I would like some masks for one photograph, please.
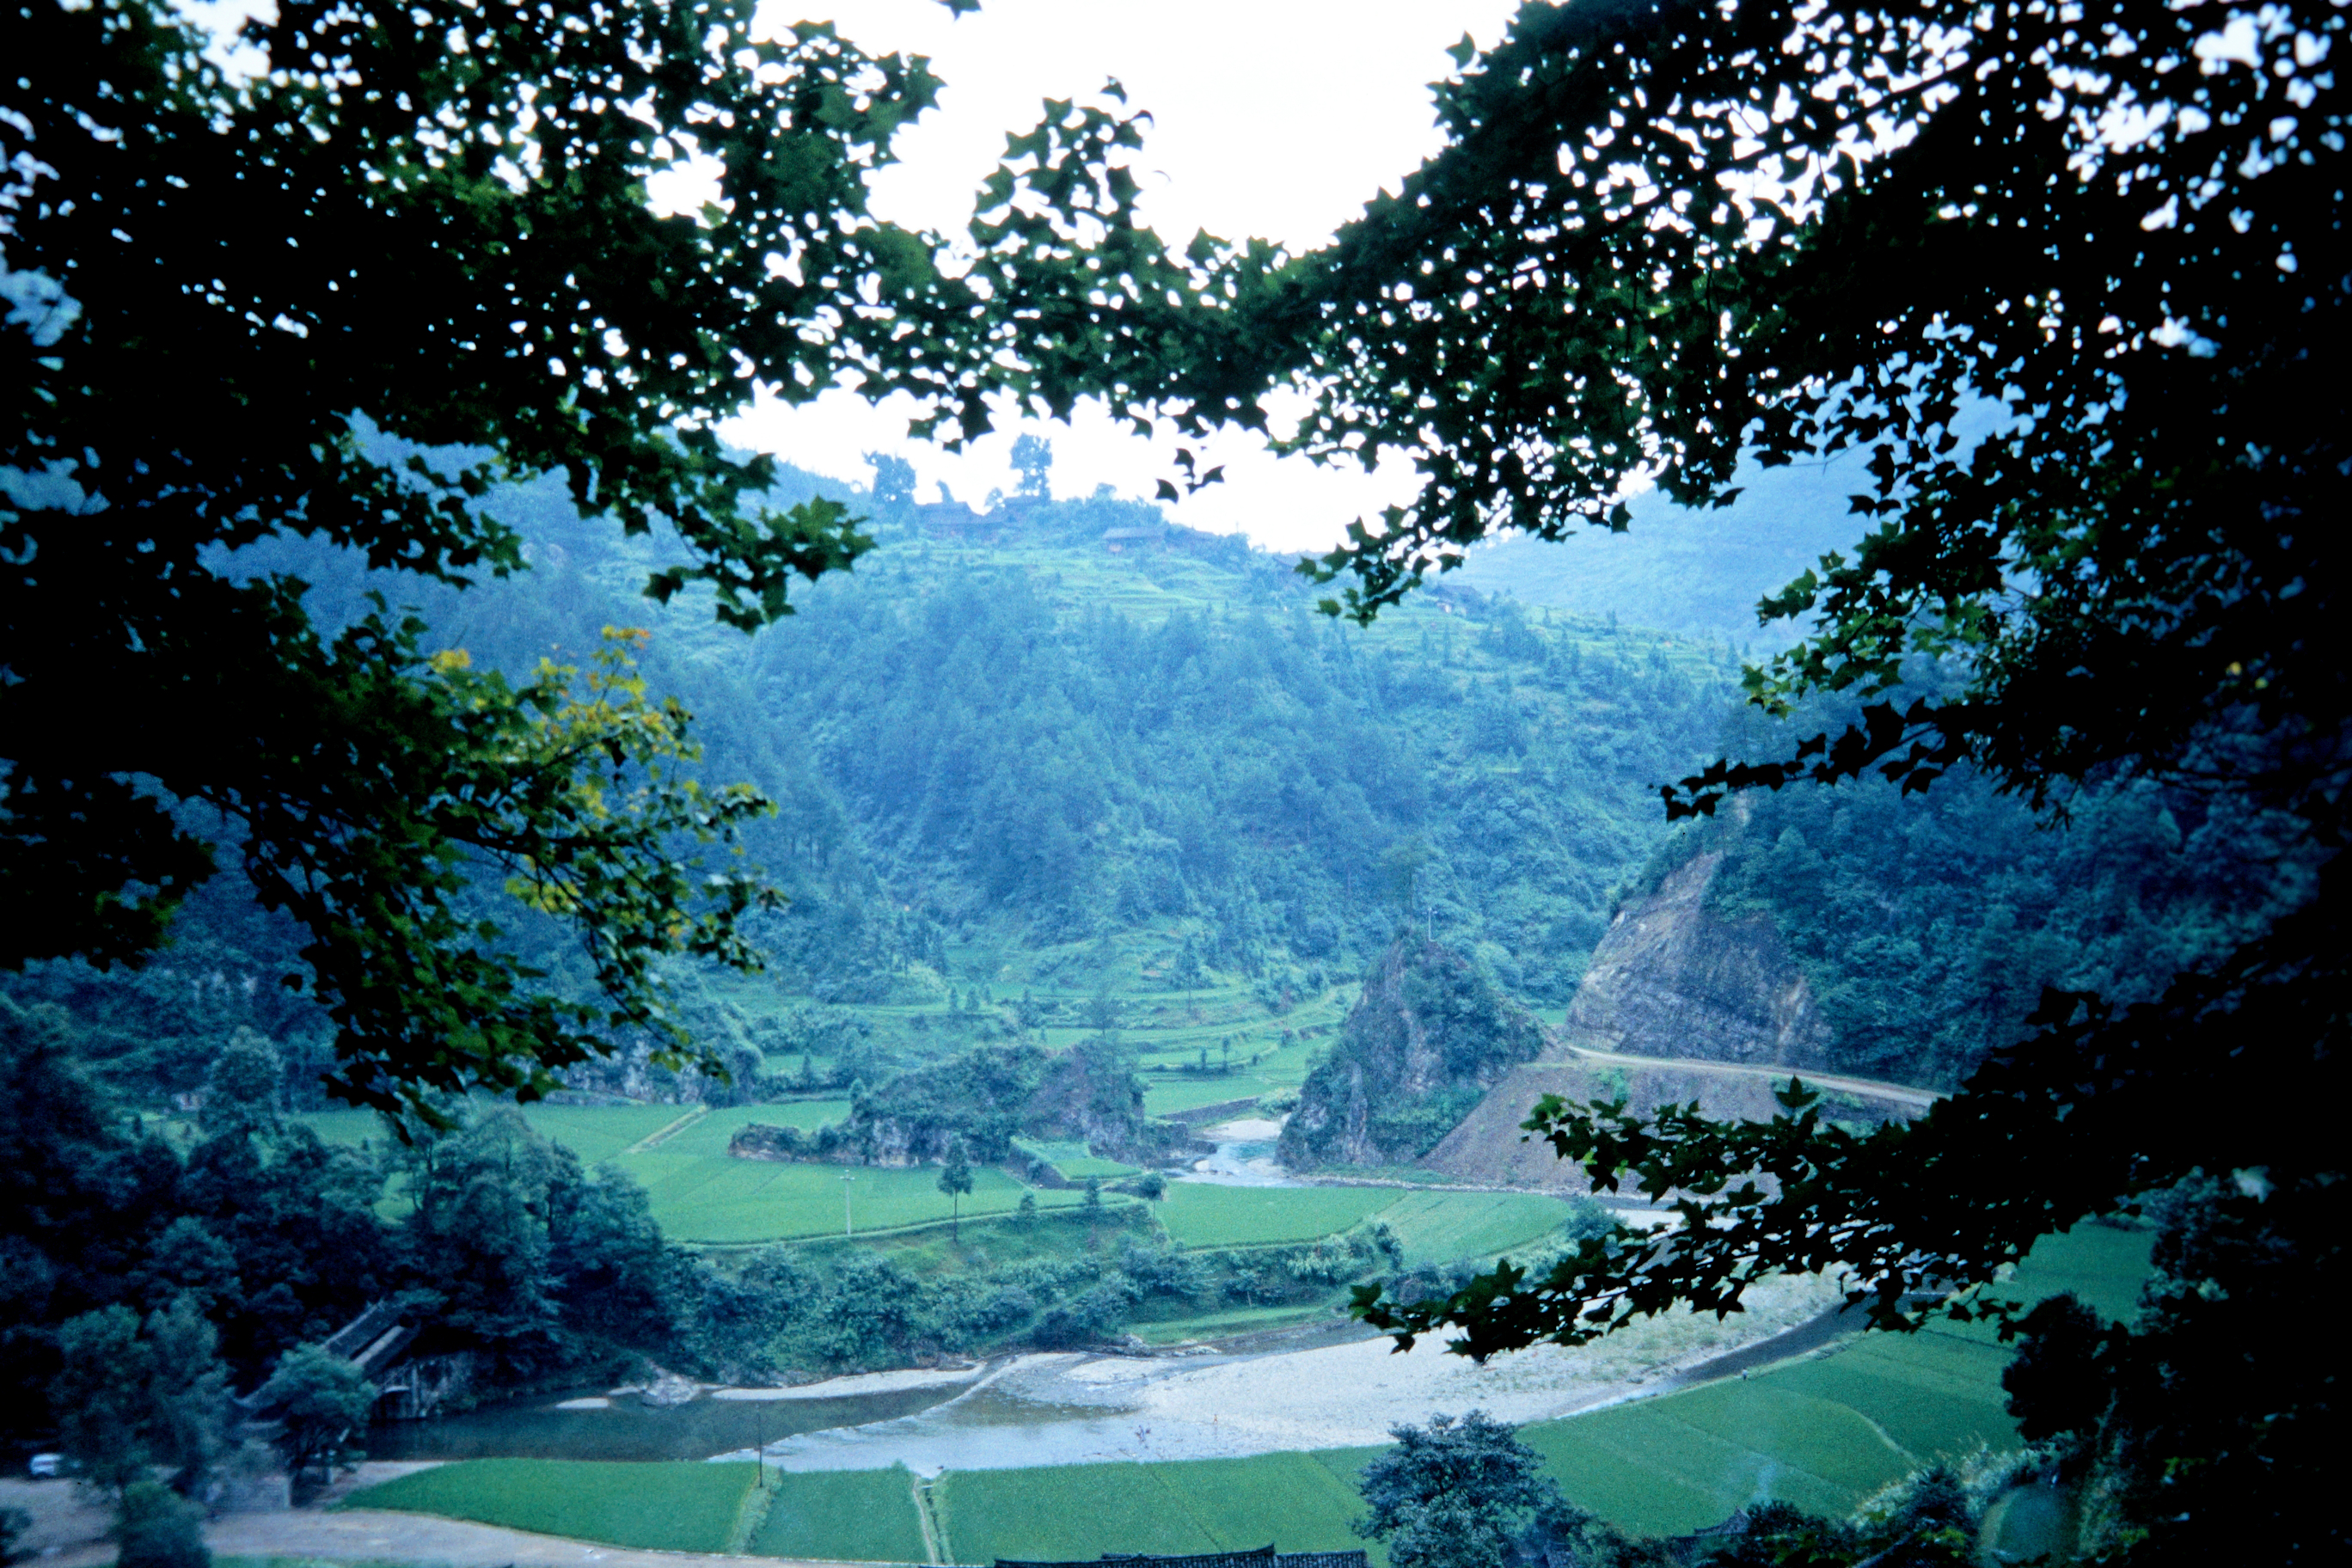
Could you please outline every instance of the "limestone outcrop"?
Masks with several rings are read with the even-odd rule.
[[[1281,1138],[1279,1159],[1291,1169],[1409,1163],[1434,1145],[1507,1070],[1538,1055],[1545,1044],[1539,1024],[1461,955],[1440,944],[1408,938],[1398,942],[1376,963],[1326,1060],[1310,1072]]]
[[[1815,1004],[1806,977],[1764,915],[1728,919],[1706,908],[1706,894],[1723,858],[1714,851],[1697,855],[1668,877],[1655,892],[1620,910],[1599,942],[1558,1036],[1559,1047],[1580,1047],[1631,1055],[1819,1069],[1827,1063],[1832,1031]],[[1557,1047],[1544,1053],[1556,1060],[1563,1052]]]

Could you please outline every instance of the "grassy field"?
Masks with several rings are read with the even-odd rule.
[[[1033,1469],[951,1472],[934,1487],[934,1505],[947,1534],[945,1556],[961,1563],[984,1563],[1000,1556],[1070,1560],[1093,1558],[1107,1551],[1171,1555],[1256,1548],[1273,1541],[1285,1552],[1349,1549],[1364,1545],[1348,1526],[1362,1511],[1346,1454],[1336,1468],[1324,1454],[1276,1454],[1252,1458],[1064,1466]],[[1369,1455],[1352,1455],[1354,1466]]]
[[[841,1235],[845,1185],[855,1230],[879,1230],[950,1218],[950,1199],[938,1190],[936,1168],[836,1167],[833,1165],[733,1160],[696,1149],[662,1145],[620,1162],[649,1190],[655,1215],[667,1238],[681,1242],[725,1245]],[[961,1200],[964,1216],[1011,1213],[1029,1189],[999,1170],[975,1169],[974,1190]],[[1076,1205],[1084,1195],[1074,1190],[1034,1192],[1040,1208]]]
[[[399,1510],[467,1520],[520,1530],[652,1550],[716,1552],[726,1550],[756,1482],[757,1467],[741,1463],[625,1463],[487,1458],[436,1467],[352,1493],[340,1507]]]
[[[1559,1226],[1570,1215],[1571,1206],[1560,1199],[1535,1194],[1470,1192],[1413,1192],[1382,1207],[1374,1217],[1390,1226],[1405,1249],[1408,1263],[1418,1264],[1490,1256],[1532,1241]]]
[[[1188,1247],[1228,1247],[1308,1240],[1348,1229],[1397,1198],[1394,1189],[1343,1187],[1244,1187],[1195,1183],[1171,1183],[1159,1214],[1172,1240]]]
[[[1076,1140],[1055,1141],[1021,1139],[1014,1141],[1015,1146],[1024,1152],[1049,1163],[1066,1178],[1081,1182],[1089,1177],[1111,1179],[1138,1173],[1139,1167],[1092,1156],[1084,1142]]]
[[[867,1562],[925,1563],[926,1550],[913,1500],[913,1477],[900,1465],[884,1470],[784,1473],[777,1481],[761,1523],[746,1550],[752,1555],[793,1558],[826,1557]]]

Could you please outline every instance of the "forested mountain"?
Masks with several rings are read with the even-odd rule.
[[[1286,563],[1242,543],[1168,527],[1154,508],[1112,499],[1016,498],[983,513],[788,472],[776,501],[845,495],[883,542],[856,570],[806,590],[798,616],[753,638],[717,626],[691,594],[661,606],[635,593],[658,551],[578,519],[555,479],[492,492],[485,505],[524,534],[532,571],[464,590],[363,573],[346,556],[280,542],[238,557],[241,568],[299,576],[322,625],[349,620],[379,591],[430,623],[428,641],[520,679],[544,659],[581,663],[613,623],[650,628],[641,662],[650,686],[691,708],[708,781],[751,781],[779,804],[745,842],[790,902],[752,927],[772,960],[765,987],[834,1012],[794,1032],[735,1028],[690,970],[677,971],[688,1025],[778,1058],[744,1064],[757,1073],[859,1047],[858,1007],[941,1001],[952,986],[1179,986],[1213,973],[1312,992],[1358,973],[1406,919],[1474,956],[1507,991],[1545,1005],[1564,1003],[1624,880],[1663,833],[1650,791],[1699,761],[1732,698],[1727,649],[1450,591],[1363,631],[1324,619]],[[197,894],[154,965],[100,975],[75,963],[41,965],[6,984],[21,1001],[58,1000],[92,1027],[102,1067],[140,1100],[199,1086],[211,1045],[245,1026],[280,1041],[296,1104],[314,1096],[327,1020],[279,978],[300,971],[291,929],[258,912],[232,868]],[[536,924],[486,889],[480,903],[542,964],[585,988],[586,969],[552,923]],[[1118,976],[1087,976],[1114,934],[1137,953]]]
[[[2042,833],[2024,806],[1958,774],[1909,797],[1878,783],[1746,796],[1739,810],[1669,835],[1651,793],[1726,743],[1754,748],[1761,721],[1738,708],[1726,647],[1525,605],[1444,583],[1366,630],[1323,618],[1285,563],[1238,542],[1168,527],[1154,508],[1113,498],[1001,500],[986,513],[787,470],[775,501],[845,495],[882,543],[856,570],[808,589],[798,616],[753,638],[716,626],[690,595],[665,607],[635,593],[659,551],[579,519],[555,479],[494,491],[485,504],[524,533],[533,570],[463,591],[362,573],[346,557],[281,542],[239,558],[246,569],[295,574],[325,625],[360,614],[376,590],[430,622],[430,640],[521,677],[544,658],[579,662],[608,624],[645,625],[647,680],[692,708],[708,780],[750,780],[779,804],[747,843],[790,902],[753,925],[772,963],[760,987],[799,1010],[752,1017],[679,969],[681,1017],[753,1079],[824,1062],[839,1088],[1045,1020],[990,1010],[935,1040],[862,1010],[1039,988],[1178,990],[1216,975],[1256,981],[1271,998],[1353,980],[1410,924],[1471,959],[1506,997],[1561,1008],[1611,920],[1698,854],[1720,854],[1706,900],[1726,920],[1766,920],[1803,968],[1844,1070],[1946,1084],[2017,1026],[2047,983],[2135,995],[2228,938],[2275,889],[2255,825],[2153,790],[2084,796],[2074,833]],[[280,977],[301,971],[291,927],[261,911],[231,867],[193,898],[165,953],[142,972],[45,963],[5,982],[19,1000],[61,1002],[78,1020],[92,1068],[143,1105],[199,1088],[222,1041],[247,1026],[278,1042],[291,1104],[314,1104],[330,1029],[321,1011]],[[585,988],[586,970],[552,925],[534,925],[487,891],[483,900],[542,963]],[[580,1081],[630,1092],[715,1092],[626,1062]],[[1764,513],[1725,512],[1724,534],[1786,532],[1794,504],[1767,479]]]

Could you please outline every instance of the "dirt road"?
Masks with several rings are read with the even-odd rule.
[[[205,1540],[215,1556],[307,1558],[342,1562],[428,1563],[439,1568],[745,1568],[746,1558],[626,1549],[411,1513],[374,1510],[328,1512],[300,1510],[231,1516],[206,1526]],[[38,1568],[97,1568],[114,1560],[111,1545],[94,1544],[37,1559]],[[786,1560],[761,1559],[762,1565]]]
[[[1810,1089],[1840,1090],[1925,1108],[1945,1097],[1940,1092],[1869,1079],[1813,1072],[1778,1066],[1756,1066],[1716,1060],[1665,1058],[1615,1053],[1582,1047],[1569,1047],[1572,1058],[1603,1064],[1639,1068],[1677,1068],[1742,1076],[1759,1077],[1783,1082],[1795,1076]]]

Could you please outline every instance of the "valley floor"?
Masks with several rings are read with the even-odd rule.
[[[1394,1426],[1476,1407],[1512,1424],[1549,1421],[1635,1397],[1728,1352],[1811,1323],[1839,1303],[1839,1290],[1824,1279],[1777,1280],[1752,1293],[1747,1312],[1727,1321],[1685,1316],[1643,1323],[1597,1345],[1570,1350],[1547,1344],[1477,1365],[1426,1338],[1412,1353],[1397,1354],[1386,1337],[1361,1338],[1268,1354],[1132,1357],[1069,1353],[1022,1355],[993,1370],[962,1395],[930,1410],[851,1432],[809,1433],[769,1444],[769,1458],[788,1470],[851,1469],[896,1462],[919,1474],[1129,1460],[1186,1460],[1385,1445]]]

